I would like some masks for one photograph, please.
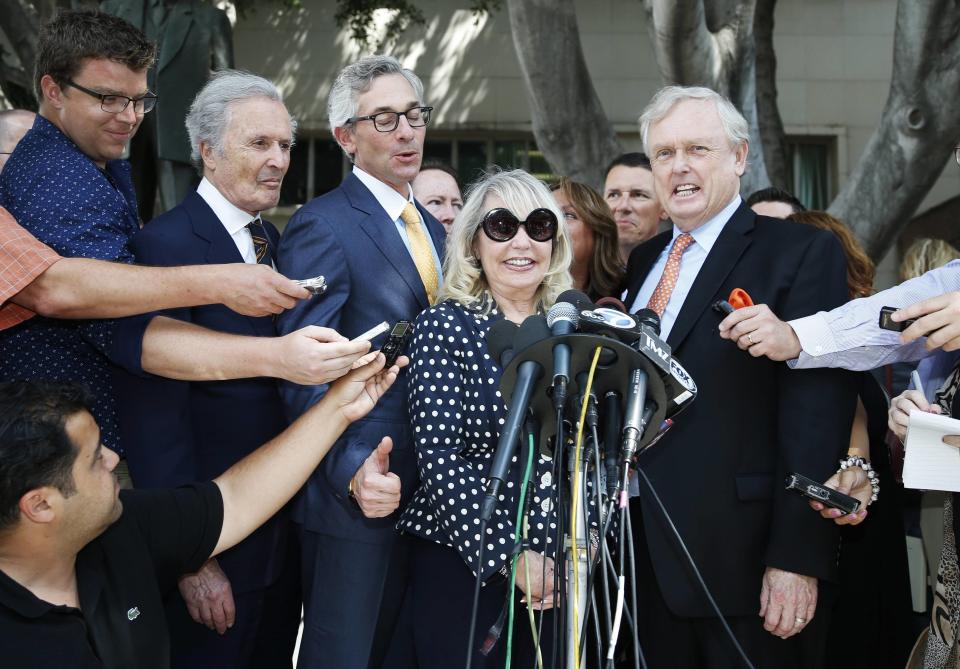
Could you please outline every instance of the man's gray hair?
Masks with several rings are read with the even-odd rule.
[[[381,76],[400,73],[410,84],[419,103],[423,104],[424,92],[423,83],[413,71],[404,67],[396,58],[384,55],[375,55],[366,57],[347,66],[341,70],[331,88],[328,98],[327,109],[331,132],[335,135],[335,130],[346,125],[348,120],[357,115],[359,94],[368,90],[375,79]]]
[[[714,102],[723,128],[732,148],[748,142],[749,136],[749,126],[745,118],[727,98],[709,88],[701,87],[666,86],[658,91],[644,110],[639,119],[641,137],[645,152],[653,159],[648,142],[648,134],[651,125],[662,120],[676,104],[685,100],[708,100]]]
[[[191,161],[202,173],[201,143],[209,144],[218,154],[223,154],[223,138],[230,121],[230,115],[232,103],[260,97],[283,103],[282,95],[273,83],[264,78],[244,71],[226,69],[215,72],[207,83],[196,96],[185,119],[191,147]],[[295,119],[290,116],[291,135],[295,134],[297,125]]]

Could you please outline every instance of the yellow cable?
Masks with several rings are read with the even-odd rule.
[[[579,669],[580,665],[579,638],[580,625],[578,623],[579,616],[578,605],[579,596],[578,573],[578,547],[576,543],[576,532],[579,500],[579,485],[574,484],[571,508],[571,532],[573,564],[573,619],[575,623],[573,633],[574,651],[574,668]],[[580,457],[589,395],[602,348],[598,346],[595,351],[588,377],[586,387],[582,390],[584,399],[582,403],[575,448],[574,481],[579,481]]]

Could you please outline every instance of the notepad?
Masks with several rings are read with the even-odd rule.
[[[910,413],[905,447],[905,459],[903,473],[904,487],[916,489],[960,492],[960,449],[943,443],[942,438],[946,435],[960,435],[960,421],[946,416],[915,410]]]

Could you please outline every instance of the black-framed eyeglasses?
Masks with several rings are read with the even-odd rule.
[[[956,162],[960,165],[960,146],[956,146],[954,149],[954,154]]]
[[[544,208],[539,208],[532,211],[524,221],[520,221],[515,215],[505,208],[495,208],[485,214],[481,223],[482,228],[487,237],[496,242],[506,242],[512,239],[518,232],[520,225],[523,225],[529,238],[538,242],[544,242],[552,240],[556,234],[558,227],[558,219],[552,210]]]
[[[133,102],[135,114],[144,114],[154,110],[159,96],[149,92],[137,98],[133,98],[116,94],[104,94],[80,85],[70,79],[66,79],[64,83],[76,89],[100,100],[102,111],[115,114],[123,112]]]
[[[392,132],[398,127],[400,117],[404,116],[411,127],[423,127],[428,124],[433,107],[429,106],[418,106],[403,112],[385,111],[370,115],[350,118],[346,122],[352,124],[367,120],[372,121],[376,130],[380,132]]]

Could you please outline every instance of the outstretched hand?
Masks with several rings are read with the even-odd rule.
[[[899,322],[912,319],[917,320],[900,334],[902,343],[909,343],[922,336],[926,336],[925,346],[927,350],[941,349],[948,351],[960,349],[960,292],[953,291],[919,302],[897,311],[892,316],[892,320]]]
[[[345,419],[351,422],[358,420],[371,411],[378,401],[387,391],[396,379],[401,367],[406,366],[410,360],[405,356],[401,356],[393,367],[384,370],[385,356],[379,352],[371,362],[350,372],[333,383],[326,394],[325,399],[331,402],[340,410]]]
[[[738,347],[756,357],[764,356],[775,361],[783,361],[795,359],[802,350],[798,338],[789,324],[781,320],[764,304],[739,308],[726,317],[719,325],[719,333],[721,337],[735,342]]]

